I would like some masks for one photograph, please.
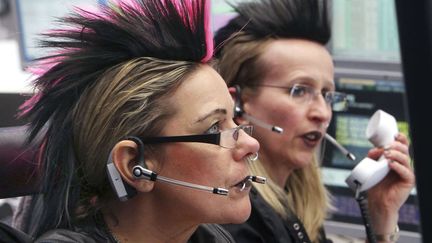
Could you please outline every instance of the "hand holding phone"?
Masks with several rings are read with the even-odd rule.
[[[390,169],[389,168],[387,159],[382,155],[377,161],[370,158],[366,158],[359,162],[348,177],[347,176],[346,182],[353,191],[359,190],[360,192],[365,191],[377,184],[387,175]],[[377,110],[372,116],[368,124],[366,131],[366,136],[371,143],[376,147],[385,148],[389,146],[393,142],[399,131],[398,130],[396,119],[391,115],[381,110]]]

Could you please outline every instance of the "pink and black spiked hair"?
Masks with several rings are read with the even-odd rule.
[[[212,58],[213,45],[209,27],[209,0],[136,0],[118,1],[107,6],[100,6],[98,13],[76,8],[75,13],[60,20],[64,27],[44,35],[47,39],[41,42],[43,47],[56,48],[56,54],[38,60],[43,64],[40,76],[35,79],[36,94],[21,107],[22,114],[30,120],[30,141],[43,130],[44,138],[40,150],[39,169],[43,179],[42,187],[43,193],[34,196],[30,232],[37,236],[51,228],[71,228],[72,221],[77,219],[77,214],[86,215],[93,210],[97,210],[99,202],[109,197],[110,186],[105,173],[106,160],[113,145],[126,135],[153,135],[162,129],[164,120],[176,111],[167,104],[163,104],[167,96],[192,72]]]

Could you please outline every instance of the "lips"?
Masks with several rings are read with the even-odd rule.
[[[265,177],[259,176],[254,176],[248,175],[242,180],[233,186],[234,187],[238,189],[239,189],[240,193],[242,191],[246,191],[250,189],[252,185],[252,181],[253,182],[261,184],[265,184],[267,179]]]
[[[249,176],[244,177],[244,178],[233,186],[234,187],[240,191],[240,192],[243,191],[250,189],[252,185],[252,176],[249,175]]]
[[[315,146],[321,139],[323,137],[323,133],[322,133],[319,131],[311,131],[313,132],[309,132],[302,135],[303,140],[309,145],[311,146]]]

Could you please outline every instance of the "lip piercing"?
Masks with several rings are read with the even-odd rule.
[[[242,184],[241,189],[240,187],[240,191],[242,191],[246,188],[246,184],[245,180]]]

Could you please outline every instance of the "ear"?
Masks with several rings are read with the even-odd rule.
[[[246,121],[242,118],[243,110],[243,104],[242,102],[240,89],[237,85],[236,87],[229,87],[228,89],[231,96],[234,102],[234,121],[238,124],[244,124],[245,122]]]
[[[135,188],[139,192],[148,192],[152,190],[154,186],[154,182],[149,180],[141,179],[136,179],[133,174],[133,167],[138,164],[138,157],[139,153],[138,146],[134,141],[128,140],[122,140],[115,145],[112,151],[112,158],[115,165],[124,182]],[[146,161],[144,161],[148,169],[153,170],[154,168],[154,163],[150,160],[146,158]]]
[[[240,89],[239,87],[230,87],[228,88],[231,96],[234,102],[234,119],[237,124],[245,124],[249,123],[240,115],[245,112],[243,105],[244,103],[243,98],[241,94]]]
[[[238,92],[235,87],[229,87],[228,89],[231,96],[233,100],[237,105],[238,101],[237,99],[241,98],[237,96],[239,96],[238,93]]]

